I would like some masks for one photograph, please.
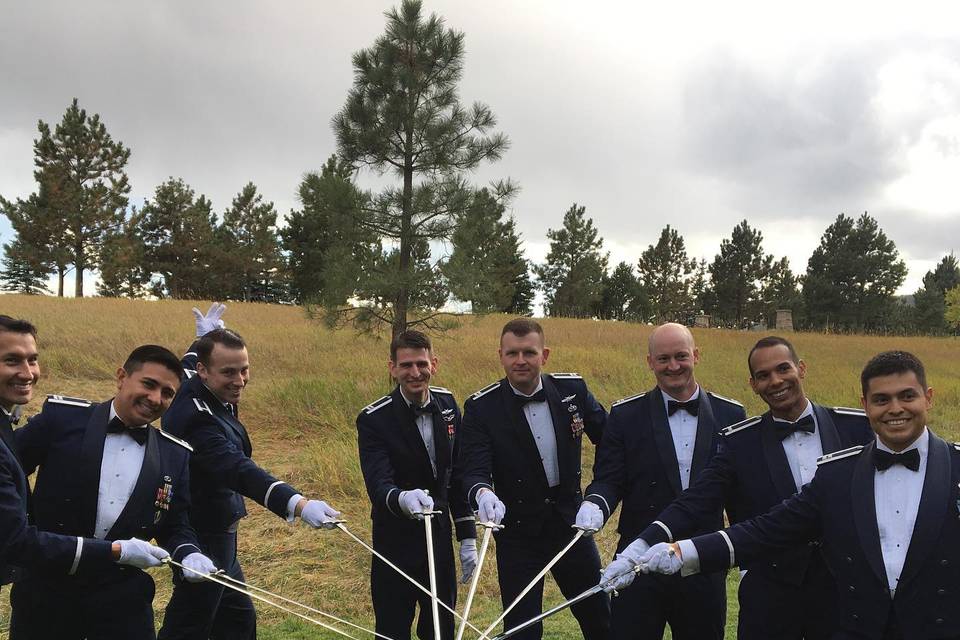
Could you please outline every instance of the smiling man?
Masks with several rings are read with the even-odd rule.
[[[451,608],[455,606],[457,592],[451,533],[451,520],[459,541],[463,583],[469,579],[477,564],[476,531],[473,515],[461,486],[451,481],[452,463],[459,449],[460,411],[451,392],[444,388],[429,385],[439,366],[430,339],[419,331],[408,330],[399,334],[391,343],[388,370],[396,385],[392,392],[365,407],[357,417],[358,445],[361,468],[372,505],[373,547],[422,585],[429,584],[422,511],[441,511],[433,521],[434,558],[436,563],[438,596]],[[380,560],[372,559],[370,582],[377,632],[391,638],[408,638],[418,603],[420,608],[416,630],[422,640],[433,639],[431,599]],[[441,634],[444,639],[452,639],[454,626],[452,616],[441,610]]]
[[[758,340],[747,356],[751,389],[770,407],[766,413],[720,430],[720,448],[690,487],[662,512],[605,570],[604,578],[613,578],[635,566],[649,545],[689,537],[713,524],[717,508],[724,507],[730,522],[739,522],[763,513],[793,495],[814,478],[819,456],[872,440],[872,432],[862,410],[823,407],[808,400],[802,386],[808,368],[789,341],[775,335]],[[817,546],[804,543],[782,550],[778,555],[746,562],[738,593],[739,604],[738,637],[742,640],[828,640],[838,624],[835,615],[836,587]],[[621,589],[632,582],[632,572],[611,585]]]
[[[933,396],[921,361],[908,352],[892,351],[878,354],[861,371],[862,401],[876,438],[869,443],[821,457],[815,478],[795,496],[762,515],[722,531],[669,545],[657,544],[639,559],[653,572],[691,574],[774,559],[780,551],[810,542],[821,542],[825,561],[840,587],[836,595],[840,612],[835,639],[900,640],[956,639],[960,637],[960,511],[960,445],[947,443],[928,430],[927,423]]]
[[[542,373],[550,355],[541,326],[534,320],[523,318],[510,321],[502,329],[498,354],[506,377],[473,394],[465,403],[462,444],[455,472],[477,509],[481,520],[505,524],[504,530],[495,533],[499,584],[503,604],[506,608],[555,555],[571,540],[577,512],[583,500],[581,489],[581,452],[584,432],[597,446],[603,436],[607,415],[578,373]],[[569,598],[595,585],[601,559],[592,537],[580,539],[551,570],[563,594]],[[609,599],[602,593],[570,607],[586,640],[607,640],[610,622]],[[542,578],[504,620],[507,629],[541,613],[543,584]],[[513,636],[519,640],[538,640],[542,634],[542,624]]]

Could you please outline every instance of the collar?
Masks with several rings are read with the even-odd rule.
[[[508,381],[508,385],[509,385],[513,393],[518,396],[527,398],[531,397],[544,388],[543,387],[542,375],[538,382],[537,386],[532,393],[528,394],[523,393],[517,389]]]
[[[398,385],[397,389],[402,398],[409,408],[414,409],[414,402],[407,398],[404,394],[402,390]],[[416,406],[423,407],[429,404],[432,400],[432,396],[428,388],[427,398],[423,404]]]
[[[0,410],[7,416],[9,422],[14,423],[18,422],[21,416],[22,410],[22,405],[15,404],[12,409],[8,411],[5,407],[0,406]]]
[[[236,412],[233,405],[231,403],[222,401],[201,379],[201,384],[203,387],[217,403],[221,405],[230,412],[232,416],[236,417]]]
[[[115,409],[114,401],[111,399],[110,410],[108,420],[112,420],[114,418],[118,416],[118,415]],[[131,426],[127,425],[128,428],[143,428],[149,426],[149,422],[148,424],[137,425]]]
[[[913,449],[917,449],[922,460],[926,458],[929,447],[929,439],[926,425],[920,435],[908,446],[899,452],[895,452],[880,441],[879,437],[875,436],[875,441],[877,449],[890,453],[904,453]]]
[[[782,418],[778,418],[771,413],[771,417],[775,422],[790,423],[795,422],[808,415],[812,415],[814,418],[814,425],[817,426],[816,417],[813,412],[813,404],[807,398],[806,400],[807,404],[803,411],[797,416],[796,420],[793,421]]]
[[[663,403],[665,410],[668,410],[668,403],[672,400],[676,402],[686,402],[691,401],[698,400],[700,395],[700,388],[698,384],[694,392],[690,397],[685,400],[681,400],[672,396],[662,389],[660,389]]]

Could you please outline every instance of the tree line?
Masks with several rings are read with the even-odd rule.
[[[510,145],[487,104],[463,105],[457,91],[464,64],[464,33],[447,27],[442,17],[423,14],[421,1],[406,0],[386,13],[386,32],[353,56],[354,83],[341,110],[331,120],[338,148],[320,170],[305,174],[297,188],[298,207],[280,223],[277,210],[250,181],[219,214],[207,197],[176,177],[165,181],[141,207],[131,206],[126,168],[132,150],[112,137],[98,114],[88,115],[75,98],[55,128],[40,120],[34,148],[36,191],[25,199],[0,199],[0,208],[17,235],[3,246],[0,286],[11,293],[47,293],[47,281],[55,275],[60,296],[72,270],[75,295],[82,296],[85,273],[98,272],[97,293],[104,296],[229,299],[304,304],[333,324],[348,323],[365,331],[388,325],[394,334],[410,326],[441,327],[450,301],[465,302],[474,313],[530,314],[539,289],[547,315],[653,322],[672,320],[691,323],[698,314],[709,314],[714,325],[737,327],[771,323],[777,308],[792,309],[796,327],[832,330],[945,333],[960,322],[960,269],[951,254],[926,275],[912,305],[895,296],[907,273],[895,245],[867,212],[855,219],[842,213],[824,232],[802,275],[793,274],[786,258],[764,253],[762,233],[744,220],[732,230],[711,262],[688,256],[682,234],[669,224],[636,260],[611,266],[600,235],[584,206],[572,204],[559,228],[546,231],[551,247],[543,264],[530,264],[513,216],[506,213],[518,186],[507,179],[479,187],[468,178],[481,163],[497,161]],[[355,180],[362,167],[396,177],[396,183],[377,192],[362,189]]]

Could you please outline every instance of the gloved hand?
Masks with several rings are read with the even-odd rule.
[[[314,528],[318,528],[331,529],[336,528],[336,521],[341,514],[322,500],[309,500],[302,510],[300,516],[302,521]]]
[[[429,512],[434,510],[434,501],[423,489],[415,489],[401,492],[398,499],[401,510],[407,516],[413,519],[423,520],[423,512]]]
[[[161,560],[168,558],[170,554],[165,550],[140,539],[132,538],[131,539],[118,541],[120,546],[120,557],[117,561],[119,564],[136,567],[142,569],[154,567],[161,565]]]
[[[642,538],[638,538],[629,545],[604,569],[601,579],[601,583],[608,583],[604,590],[608,592],[625,588],[631,584],[637,574],[632,570],[637,566],[638,561],[649,548],[646,542]]]
[[[576,526],[585,530],[585,535],[590,536],[597,532],[603,527],[604,523],[603,514],[599,506],[592,502],[583,500],[576,516],[575,523]]]
[[[226,308],[225,304],[214,302],[210,307],[205,315],[195,306],[192,310],[195,320],[197,337],[201,337],[207,333],[214,330],[225,326],[221,318]]]
[[[186,581],[193,583],[203,582],[205,575],[216,573],[217,569],[213,562],[206,556],[199,552],[195,552],[186,556],[181,563],[185,568],[183,571],[183,575]]]
[[[495,493],[491,490],[487,489],[481,491],[477,497],[478,512],[478,516],[481,522],[491,522],[494,524],[499,525],[505,515],[505,506],[503,502],[499,500]]]
[[[461,585],[469,582],[477,566],[478,561],[478,557],[475,538],[468,538],[461,541],[459,552],[460,558],[462,575],[460,581]]]
[[[643,573],[657,573],[667,575],[672,575],[678,573],[682,566],[682,560],[679,555],[674,553],[670,544],[661,542],[648,549],[636,562],[644,566]]]

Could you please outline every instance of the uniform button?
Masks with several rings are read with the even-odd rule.
[[[651,510],[655,510],[656,506],[652,504],[647,507]]]
[[[946,593],[945,589],[941,589],[943,588],[937,590],[937,595],[940,596],[944,596]]]
[[[947,559],[943,559],[940,561],[940,565],[943,566],[948,566],[949,563]]]
[[[523,500],[522,499],[518,499],[517,502],[518,504],[522,504],[523,502]]]
[[[544,501],[545,504],[550,504],[550,500],[549,498],[545,498]]]
[[[653,487],[657,485],[657,482],[655,481],[651,481],[650,484],[651,487]]]
[[[855,586],[854,585],[850,585],[849,584],[848,589],[851,592],[855,592],[856,590]]]
[[[848,556],[845,559],[848,564],[852,564],[853,562],[852,557]]]
[[[935,623],[939,625],[944,623],[944,619],[940,618],[935,619]]]
[[[856,621],[857,620],[859,620],[859,618],[858,614],[852,614],[852,619]]]
[[[773,568],[777,568],[777,563],[773,562],[775,563],[771,563],[771,565]]]

